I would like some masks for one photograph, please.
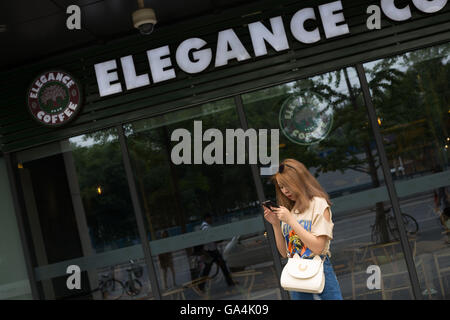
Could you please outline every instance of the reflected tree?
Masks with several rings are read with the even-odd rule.
[[[359,85],[353,85],[350,79],[348,67],[341,70],[308,80],[306,89],[322,96],[328,101],[329,107],[334,109],[335,123],[328,137],[318,145],[306,150],[317,154],[330,149],[326,157],[319,157],[312,166],[317,168],[316,175],[330,171],[339,171],[343,173],[347,170],[352,170],[369,175],[372,182],[370,188],[377,188],[382,185],[378,173],[380,163],[373,143],[371,127],[368,122],[367,110],[364,105],[362,94]],[[376,213],[375,224],[376,239],[380,242],[390,242],[385,210],[383,202],[378,202],[375,206]],[[304,84],[300,82],[297,90],[302,91]],[[386,77],[380,77],[384,81]]]
[[[450,98],[450,90],[449,85],[450,75],[448,61],[450,47],[448,44],[442,46],[429,48],[408,53],[402,56],[381,60],[365,70],[370,80],[369,84],[383,137],[386,150],[390,164],[394,169],[396,178],[399,166],[404,174],[415,174],[425,171],[438,171],[449,164],[445,146],[447,142],[449,123],[448,109]],[[377,225],[386,223],[379,218],[377,208]],[[413,165],[407,169],[403,168],[408,162]],[[384,242],[386,237],[382,236],[380,240]]]
[[[157,231],[178,226],[181,233],[187,232],[189,224],[200,219],[207,212],[219,217],[239,208],[246,208],[256,197],[249,166],[203,165],[171,165],[170,153],[175,143],[170,141],[170,135],[176,128],[184,128],[192,132],[194,120],[201,120],[204,128],[217,128],[223,132],[229,128],[239,128],[239,123],[232,98],[176,112],[173,119],[157,118],[150,127],[145,121],[124,126],[136,181],[147,220],[150,237],[155,240]],[[399,57],[384,59],[366,68],[373,99],[389,160],[394,168],[398,158],[409,159],[418,166],[414,172],[427,169],[421,164],[432,163],[436,168],[448,165],[448,147],[450,91],[450,72],[448,64],[449,45],[421,50]],[[379,188],[382,184],[382,178],[378,175],[380,165],[359,85],[351,81],[350,68],[246,94],[243,98],[250,127],[257,129],[279,129],[278,117],[281,105],[290,94],[317,93],[334,109],[334,124],[327,138],[317,144],[306,146],[291,144],[284,135],[280,136],[281,157],[300,159],[308,168],[314,168],[316,176],[328,172],[353,170],[370,176],[371,185],[363,188]],[[111,143],[115,133],[106,131],[85,135],[97,144],[89,148],[73,148],[81,175],[80,185],[88,206],[96,207],[96,193],[91,191],[100,183],[116,190],[110,194],[129,194],[128,190],[119,180],[126,181],[123,173],[113,169],[122,161],[118,143]],[[91,224],[106,226],[101,217],[122,216],[120,212],[132,206],[122,200],[108,199],[106,193],[102,200],[102,212],[92,211]],[[386,225],[385,209],[382,202],[376,204],[376,226],[378,242],[386,242],[390,240]],[[116,234],[120,231],[105,231],[104,234]],[[268,195],[274,191],[265,185]]]
[[[80,191],[93,244],[98,253],[109,248],[118,248],[130,245],[138,239],[136,222],[133,211],[130,205],[131,201],[125,173],[122,162],[122,158],[116,132],[111,131],[82,136],[78,139],[71,139],[72,153],[74,158]]]

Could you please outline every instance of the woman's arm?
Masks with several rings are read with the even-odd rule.
[[[265,207],[264,208],[264,218],[272,225],[275,237],[277,248],[280,254],[283,258],[287,258],[286,246],[283,234],[281,229],[280,222],[276,214],[275,214],[271,211]]]
[[[316,236],[306,230],[303,226],[299,224],[295,218],[288,209],[282,207],[274,211],[276,211],[279,219],[290,225],[306,247],[310,249],[314,254],[322,254],[326,244],[328,237],[326,236]],[[326,220],[330,221],[330,213],[328,208],[323,212]]]

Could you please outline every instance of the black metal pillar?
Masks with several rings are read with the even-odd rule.
[[[140,238],[144,255],[144,259],[147,264],[152,291],[156,299],[161,300],[161,295],[155,268],[152,257],[151,250],[147,236],[147,232],[145,228],[145,221],[138,195],[134,176],[129,155],[129,153],[125,137],[123,127],[119,125],[117,127],[124,165],[131,196]]]
[[[275,241],[275,236],[271,224],[263,218],[266,231],[268,235],[268,239],[278,279],[281,277],[282,267],[278,250]],[[266,200],[260,175],[258,173],[259,167],[255,164],[250,165],[254,182],[256,188],[258,199],[260,203],[264,202]],[[242,97],[238,94],[234,99],[236,106],[241,126],[244,131],[248,130],[248,124],[246,116],[244,111]],[[280,282],[278,280],[278,285],[281,292],[282,300],[289,300],[288,293],[281,286]]]
[[[403,250],[408,271],[415,299],[422,300],[419,281],[412,253],[407,236],[405,227],[402,220],[399,202],[394,183],[393,182],[386,153],[383,144],[381,133],[378,124],[377,117],[373,103],[369,87],[364,68],[360,63],[356,67],[362,90],[363,95],[369,118],[375,139],[386,185],[393,209],[400,235],[400,242]]]

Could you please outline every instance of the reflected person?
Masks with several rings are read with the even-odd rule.
[[[441,214],[440,219],[443,226],[446,234],[447,236],[446,243],[449,244],[450,244],[450,206],[448,207],[446,207]]]
[[[201,275],[203,278],[209,275],[211,268],[213,263],[215,263],[220,267],[222,271],[228,286],[235,286],[235,283],[232,278],[229,271],[225,261],[219,251],[215,242],[211,242],[203,246],[203,253],[210,257],[209,261],[205,263],[205,266]],[[212,223],[212,217],[210,214],[206,214],[200,228],[203,231],[209,230]],[[198,286],[200,290],[204,291],[205,282],[201,282]]]
[[[168,289],[167,282],[167,272],[169,268],[171,270],[173,287],[177,287],[176,281],[173,261],[173,257],[171,252],[167,252],[165,253],[159,254],[159,259],[161,268],[163,272],[164,288],[164,289]],[[164,230],[162,233],[161,238],[166,238],[169,236],[167,230]]]
[[[323,292],[315,296],[311,293],[306,293],[294,291],[290,292],[292,300],[313,300],[318,298],[322,300],[342,300],[342,293],[330,259],[330,242],[333,237],[333,229],[332,214],[330,208],[331,203],[328,195],[303,164],[293,159],[286,159],[281,164],[277,173],[271,177],[276,189],[277,202],[280,208],[264,208],[264,218],[272,224],[278,251],[282,257],[293,257],[296,253],[302,258],[311,259],[317,255],[326,256],[324,263],[325,285]]]

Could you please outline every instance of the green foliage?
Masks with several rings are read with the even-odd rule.
[[[377,113],[382,122],[382,131],[384,136],[389,137],[391,142],[385,144],[389,159],[394,159],[401,157],[414,162],[418,170],[429,170],[445,166],[448,161],[444,146],[447,142],[449,123],[450,87],[450,68],[448,61],[450,44],[428,48],[409,53],[398,57],[377,62],[368,72],[374,102]]]
[[[126,238],[137,238],[137,231],[131,199],[123,166],[117,135],[112,131],[94,134],[96,135],[83,137],[85,142],[94,137],[95,143],[85,146],[81,143],[72,143],[72,152],[74,160],[82,199],[87,220],[94,243],[100,248],[106,244],[119,246],[118,240]],[[101,194],[97,191],[101,188]]]
[[[171,164],[170,153],[175,143],[170,141],[170,136],[174,129],[184,128],[193,133],[193,121],[202,120],[203,131],[209,128],[216,128],[222,131],[240,127],[233,99],[225,99],[216,102],[125,125],[124,127],[138,191],[148,222],[148,228],[154,239],[156,230],[180,225],[184,231],[188,223],[198,221],[207,213],[223,216],[237,208],[247,208],[257,199],[249,165],[186,165],[176,166]],[[431,152],[435,158],[432,165],[445,164],[448,156],[441,152],[448,136],[448,111],[450,103],[450,72],[448,63],[449,45],[445,45],[409,53],[403,56],[385,59],[365,66],[377,115],[382,123],[381,127],[389,160],[400,156],[420,162],[424,154]],[[316,175],[329,172],[353,170],[370,175],[374,188],[380,184],[377,174],[379,163],[366,110],[354,69],[347,68],[342,70],[249,93],[242,95],[246,115],[250,127],[256,129],[279,129],[279,114],[281,105],[292,94],[320,96],[334,114],[333,126],[328,136],[319,143],[307,146],[295,144],[280,133],[280,158],[295,158],[314,170]],[[74,145],[74,154],[83,201],[90,226],[109,241],[118,237],[136,235],[136,225],[116,133],[113,128],[84,136],[85,147]],[[266,178],[264,188],[267,196],[273,196],[274,190]],[[99,196],[96,192],[97,186],[102,186],[104,193]]]

